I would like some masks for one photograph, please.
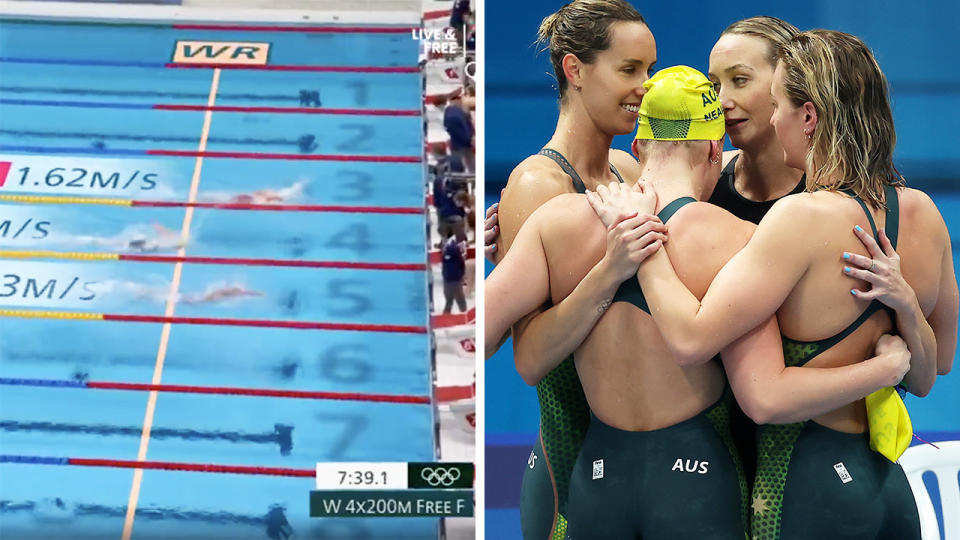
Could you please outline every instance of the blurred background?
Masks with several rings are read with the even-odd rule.
[[[910,186],[930,193],[947,222],[953,243],[954,265],[960,275],[960,181],[960,136],[953,125],[960,109],[960,71],[956,70],[954,37],[960,29],[960,3],[946,0],[856,2],[852,1],[819,0],[797,3],[740,0],[736,2],[633,3],[644,16],[657,41],[657,69],[685,63],[706,73],[709,53],[722,30],[738,19],[765,14],[785,19],[803,30],[825,27],[858,35],[872,48],[890,83],[897,136],[896,163]],[[540,21],[565,3],[557,1],[508,2],[504,0],[485,1],[485,127],[486,207],[497,201],[512,168],[527,156],[537,152],[553,133],[558,110],[557,95],[548,56],[533,45]],[[486,363],[486,537],[502,539],[519,538],[519,501],[521,476],[538,428],[538,406],[534,388],[525,384],[514,369],[510,340]],[[940,378],[929,396],[921,399],[912,396],[906,401],[918,436],[931,441],[960,439],[960,378],[955,372]],[[631,134],[615,138],[614,147],[630,152]]]

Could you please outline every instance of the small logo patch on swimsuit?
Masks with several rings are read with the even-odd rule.
[[[536,462],[537,457],[533,450],[531,452],[527,462],[530,469],[534,469]]]
[[[603,478],[604,474],[604,466],[603,459],[594,460],[593,464],[592,479],[594,480]]]
[[[834,468],[841,480],[843,484],[845,484],[853,481],[852,477],[847,470],[842,462],[841,462],[834,465]]]

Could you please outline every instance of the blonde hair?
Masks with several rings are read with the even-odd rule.
[[[543,45],[544,50],[549,49],[550,58],[558,85],[561,102],[566,94],[568,83],[563,71],[562,60],[566,54],[573,54],[581,61],[587,64],[593,63],[598,53],[610,47],[610,28],[613,23],[625,21],[647,24],[641,14],[630,4],[622,0],[575,0],[562,7],[556,12],[543,19],[539,28],[537,43]]]
[[[642,163],[652,160],[663,160],[676,158],[678,151],[683,151],[688,163],[692,167],[702,164],[704,160],[704,144],[709,145],[710,140],[696,140],[668,141],[652,139],[635,139],[634,144],[637,152],[634,157]],[[716,141],[722,150],[723,144],[723,138]]]
[[[721,33],[721,37],[727,34],[745,35],[760,38],[767,42],[767,58],[771,66],[775,67],[779,47],[785,44],[800,32],[798,28],[788,22],[778,18],[769,16],[756,16],[736,21],[730,25]]]
[[[888,185],[901,186],[906,183],[892,162],[896,139],[886,79],[869,48],[857,37],[842,32],[826,30],[814,30],[800,33],[779,49],[778,58],[783,66],[785,92],[795,107],[811,101],[817,112],[818,122],[812,137],[812,146],[807,155],[807,191],[826,190],[850,190],[876,208],[885,208],[884,187]]]

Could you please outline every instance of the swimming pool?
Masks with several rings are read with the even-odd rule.
[[[432,461],[435,457],[427,288],[420,76],[416,68],[416,45],[405,28],[327,26],[328,30],[245,25],[148,23],[0,18],[0,252],[3,269],[0,296],[0,534],[5,538],[328,538],[437,538],[437,519],[309,519],[307,508],[314,464],[319,461]],[[255,60],[242,47],[268,51]],[[231,63],[248,56],[258,64]]]

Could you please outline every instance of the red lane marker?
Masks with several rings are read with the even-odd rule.
[[[426,327],[406,325],[367,324],[355,323],[335,323],[300,321],[267,320],[195,317],[175,317],[111,314],[103,314],[103,320],[110,321],[185,324],[230,326],[285,328],[312,330],[333,330],[371,332],[404,333],[413,333],[417,334],[426,333]]]
[[[185,471],[196,472],[225,473],[296,477],[314,477],[317,472],[313,469],[301,469],[255,466],[235,466],[157,461],[143,461],[108,459],[86,458],[68,458],[69,465],[104,467]]]
[[[431,316],[431,325],[435,328],[443,328],[468,324],[474,322],[476,318],[475,308],[472,308],[465,313],[453,314],[443,314]]]
[[[414,27],[371,27],[355,26],[305,27],[296,26],[232,25],[186,24],[174,24],[173,29],[192,30],[232,31],[267,32],[331,33],[407,33],[417,29]]]
[[[3,187],[5,183],[10,167],[11,169],[12,162],[0,162],[0,187]]]
[[[421,111],[410,109],[353,109],[331,108],[289,107],[243,106],[217,106],[195,105],[163,104],[157,104],[152,107],[156,110],[197,111],[233,112],[276,113],[295,113],[341,115],[395,116],[419,116]]]
[[[156,155],[186,157],[235,158],[258,159],[297,160],[323,161],[385,162],[418,163],[422,160],[420,156],[384,156],[348,155],[297,154],[251,152],[197,151],[164,150],[152,149],[145,152],[149,155]]]
[[[331,212],[348,213],[395,214],[422,214],[424,209],[416,207],[352,206],[328,205],[282,205],[235,203],[210,203],[179,201],[151,201],[133,200],[131,205],[135,207],[174,207],[178,208],[186,207],[237,210],[279,211]]]
[[[259,266],[287,267],[329,268],[342,269],[371,270],[422,271],[426,269],[426,265],[414,263],[372,263],[337,261],[323,261],[276,259],[238,258],[179,256],[120,254],[119,261],[149,262],[209,264]]]
[[[375,394],[282,390],[232,387],[207,387],[187,385],[153,384],[106,382],[89,382],[85,384],[89,388],[120,390],[157,391],[204,394],[257,396],[311,399],[398,403],[413,404],[430,404],[430,398],[426,396]]]
[[[323,72],[346,73],[419,73],[419,68],[415,66],[321,66],[299,65],[252,65],[215,63],[195,64],[186,64],[168,63],[164,66],[168,68],[231,69],[242,69],[276,71]]]
[[[436,11],[429,11],[423,13],[423,20],[429,20],[438,19],[448,17],[452,14],[452,10],[438,10]]]

